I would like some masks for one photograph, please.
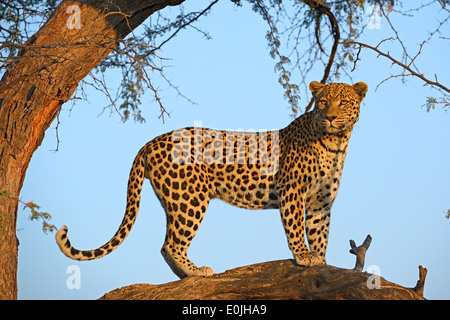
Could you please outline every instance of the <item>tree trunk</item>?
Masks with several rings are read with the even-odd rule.
[[[122,39],[153,13],[169,5],[178,5],[185,0],[114,0],[104,1],[87,0],[83,1],[63,1],[39,31],[29,39],[19,52],[19,57],[10,64],[0,83],[0,190],[5,190],[11,193],[11,197],[0,196],[0,299],[17,299],[17,259],[18,241],[16,237],[17,201],[29,162],[34,152],[41,143],[45,132],[59,112],[61,105],[70,99],[80,81],[117,46],[117,40]]]

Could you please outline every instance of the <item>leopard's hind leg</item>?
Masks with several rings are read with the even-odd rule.
[[[187,256],[187,252],[192,241],[202,221],[207,209],[210,200],[208,183],[204,168],[195,167],[199,165],[188,164],[178,166],[172,164],[168,171],[171,173],[171,179],[162,179],[157,183],[152,183],[163,207],[166,213],[167,223],[165,240],[161,252],[165,260],[169,265],[174,273],[181,278],[188,276],[210,276],[214,273],[210,267],[197,267]]]
[[[209,199],[200,200],[198,194],[194,195],[184,192],[180,202],[168,202],[165,209],[167,217],[167,225],[165,241],[163,246],[161,252],[165,260],[177,276],[181,278],[188,276],[203,276],[207,277],[213,275],[213,270],[208,267],[197,267],[187,256],[187,252],[192,241],[202,221],[208,205]]]

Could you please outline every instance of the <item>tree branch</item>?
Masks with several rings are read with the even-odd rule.
[[[356,49],[367,48],[372,50],[376,52],[380,56],[382,56],[388,59],[393,63],[403,68],[408,71],[411,75],[419,78],[424,81],[426,85],[431,85],[439,88],[449,93],[450,93],[450,89],[438,82],[436,77],[436,81],[431,80],[427,78],[422,74],[420,74],[412,69],[410,66],[420,53],[421,49],[422,49],[423,43],[421,45],[418,53],[412,60],[408,65],[399,61],[391,56],[389,53],[385,53],[379,50],[378,48],[381,43],[390,39],[386,39],[381,42],[375,47],[360,42],[354,41],[348,41],[338,43],[343,44],[349,45],[351,44],[360,46]]]
[[[311,0],[304,0],[303,2],[309,6],[313,9],[317,11],[318,15],[317,21],[320,21],[320,15],[326,15],[330,22],[333,36],[334,40],[330,53],[329,57],[328,62],[325,68],[323,77],[321,81],[322,84],[326,84],[327,79],[328,79],[332,64],[333,64],[334,60],[336,54],[340,39],[340,32],[339,25],[337,20],[331,11],[328,7]],[[305,109],[305,113],[310,110],[314,102],[314,98],[312,98]],[[321,49],[320,43],[317,37],[317,42]],[[316,37],[317,35],[317,24],[316,26]]]

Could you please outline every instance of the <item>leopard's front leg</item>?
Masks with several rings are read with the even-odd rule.
[[[309,247],[311,251],[317,258],[317,264],[326,264],[325,256],[327,248],[329,229],[331,208],[333,199],[326,198],[325,201],[320,201],[311,204],[309,203],[306,204],[306,214],[305,229]]]

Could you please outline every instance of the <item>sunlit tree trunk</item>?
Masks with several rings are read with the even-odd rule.
[[[77,87],[78,83],[117,46],[117,40],[122,39],[153,13],[169,5],[178,5],[185,0],[119,0],[99,1],[88,0],[84,1],[63,1],[42,28],[21,47],[18,59],[12,62],[0,83],[0,190],[7,190],[10,196],[0,196],[0,299],[17,299],[17,265],[18,241],[16,235],[16,227],[18,203],[17,199],[22,187],[28,165],[34,152],[42,142],[45,132],[57,115],[63,103],[69,100]]]

